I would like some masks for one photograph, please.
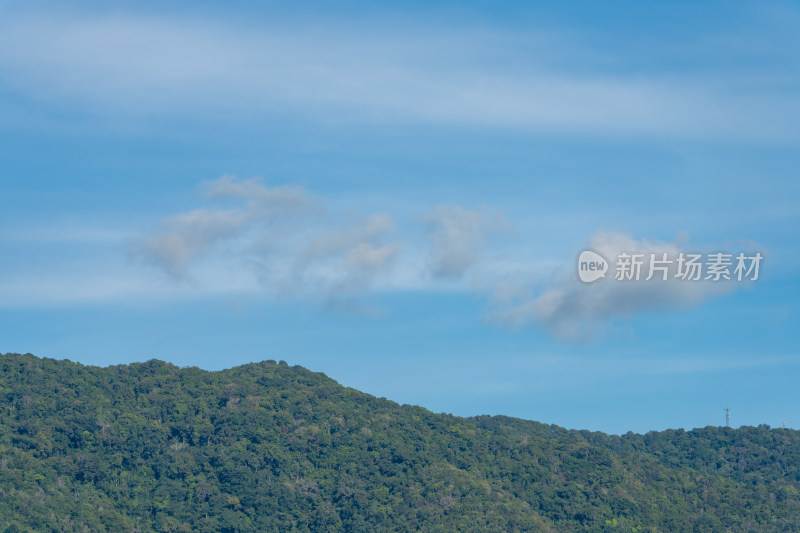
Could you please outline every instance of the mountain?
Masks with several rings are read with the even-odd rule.
[[[800,431],[764,427],[710,428],[614,436],[499,416],[455,417],[381,399],[339,385],[325,375],[271,360],[217,372],[177,367],[159,360],[102,368],[26,355],[0,354],[0,531],[287,531],[800,531]]]

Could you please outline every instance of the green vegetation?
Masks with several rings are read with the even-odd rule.
[[[0,531],[571,531],[800,531],[800,432],[766,427],[718,428],[612,436],[503,417],[458,418],[380,399],[341,386],[324,375],[270,361],[217,372],[177,367],[159,361],[103,368],[16,354],[0,355]]]

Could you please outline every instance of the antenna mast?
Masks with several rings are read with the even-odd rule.
[[[725,408],[726,427],[730,427],[730,408],[728,407]]]

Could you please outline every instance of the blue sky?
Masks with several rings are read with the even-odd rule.
[[[387,8],[355,2],[302,4],[229,3],[83,2],[73,6],[0,2],[0,335],[0,352],[21,352],[104,365],[158,358],[213,370],[265,359],[287,360],[374,395],[460,415],[507,414],[570,427],[620,432],[720,424],[729,405],[734,423],[799,426],[798,283],[800,224],[800,90],[800,11],[793,3],[539,3],[413,3]],[[749,282],[579,283],[575,274],[577,253],[588,247],[602,251],[764,253],[759,280]]]

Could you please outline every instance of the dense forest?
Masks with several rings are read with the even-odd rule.
[[[342,386],[324,375],[270,360],[214,373],[156,361],[102,368],[20,354],[0,355],[0,531],[364,531],[800,531],[800,431],[755,427],[678,430],[616,436],[497,416],[456,417],[379,399]]]

